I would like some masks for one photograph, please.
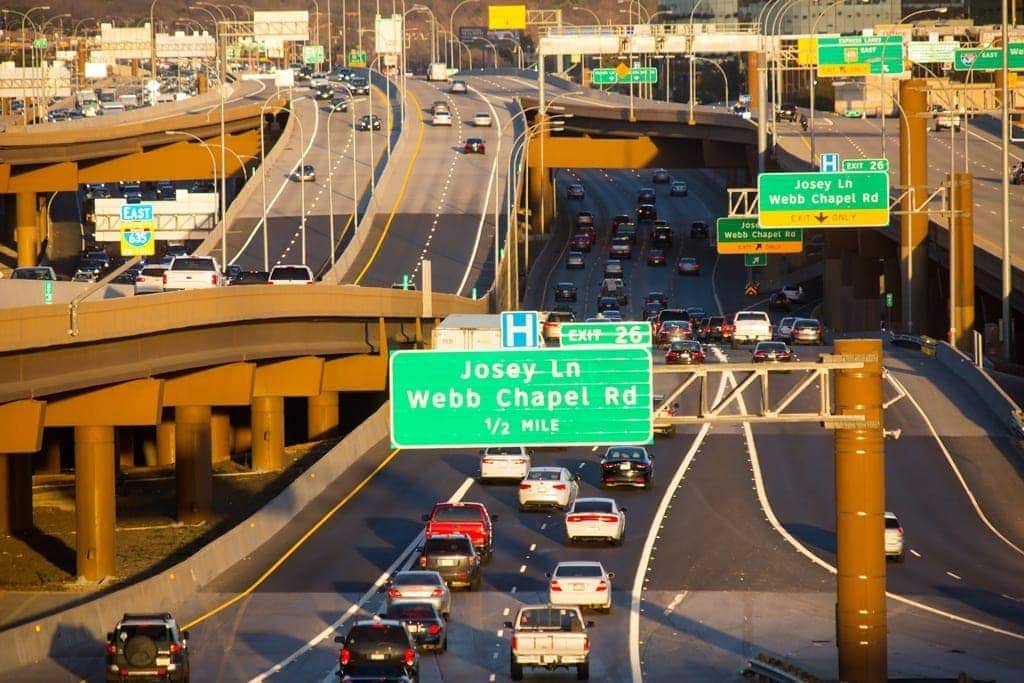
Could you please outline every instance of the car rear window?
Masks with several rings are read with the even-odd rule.
[[[265,283],[268,279],[268,273],[260,271],[262,272],[242,272],[234,281],[240,284],[255,283]]]
[[[443,522],[477,522],[481,521],[481,512],[478,507],[462,506],[437,507],[433,515],[433,520]]]
[[[802,319],[796,321],[793,326],[798,329],[817,328],[821,325],[818,320],[812,319]]]
[[[392,581],[392,585],[401,585],[405,586],[412,585],[440,585],[442,580],[436,572],[402,572],[395,575]]]
[[[664,322],[670,320],[681,320],[685,321],[689,319],[689,315],[686,311],[666,309],[659,313],[659,321]]]
[[[750,312],[748,313],[737,313],[735,319],[737,321],[764,321],[764,313]]]
[[[757,346],[757,350],[768,352],[782,352],[786,350],[786,346],[784,342],[760,342]]]
[[[494,446],[486,449],[485,454],[488,455],[523,455],[522,448],[517,446]],[[473,510],[474,518],[476,518],[477,512]],[[455,510],[459,508],[451,508]]]
[[[270,277],[273,280],[309,280],[309,273],[305,268],[296,266],[280,266],[274,268]]]
[[[145,266],[141,271],[143,275],[153,277],[158,277],[163,275],[166,270],[166,266]]]
[[[387,612],[387,617],[401,620],[418,619],[437,619],[437,614],[435,609],[430,603],[395,603]]]
[[[609,513],[613,512],[613,505],[611,501],[599,500],[576,500],[572,511],[579,513]],[[577,574],[582,576],[587,574]]]
[[[885,520],[885,529],[896,529],[900,527],[898,519],[886,517]]]
[[[186,258],[177,257],[173,263],[173,270],[200,271],[214,271],[214,262],[210,259]]]
[[[555,575],[562,578],[597,578],[602,576],[602,572],[600,567],[595,565],[565,565],[558,567]],[[577,511],[580,510],[577,503]]]
[[[644,454],[642,449],[638,448],[624,447],[615,448],[609,449],[605,457],[608,459],[642,459]]]
[[[472,550],[471,541],[467,538],[435,538],[426,539],[424,547],[424,552],[428,554],[446,554],[450,553],[467,554],[471,554]]]
[[[400,649],[403,654],[408,645],[408,639],[404,627],[396,626],[389,624],[375,624],[371,625],[356,625],[351,628],[346,639],[346,647],[355,652],[360,652],[374,651],[389,645]]]
[[[118,637],[122,643],[126,643],[133,637],[140,636],[149,638],[158,645],[170,643],[171,635],[168,628],[162,624],[126,624],[121,627]]]
[[[583,632],[583,627],[576,611],[563,609],[549,608],[545,609],[534,609],[526,610],[520,615],[519,624],[520,628],[555,630],[569,632]]]
[[[560,478],[560,474],[558,471],[546,470],[530,470],[527,475],[527,479],[533,481],[558,481]]]

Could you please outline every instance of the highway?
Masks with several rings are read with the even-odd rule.
[[[953,133],[953,144],[949,130],[935,131],[932,122],[928,121],[928,182],[931,189],[945,181],[951,165],[951,153],[958,172],[965,172],[964,136],[967,136],[967,170],[974,175],[974,222],[975,244],[998,256],[1002,251],[1001,193],[1002,171],[1000,132],[997,121],[986,115],[976,118],[966,118],[960,133]],[[899,118],[885,117],[884,137],[881,118],[848,118],[828,113],[816,113],[815,153],[836,152],[842,158],[888,158],[890,162],[890,187],[899,186]],[[810,159],[810,137],[794,123],[779,121],[780,145],[789,153],[805,161]],[[1021,186],[1010,186],[1011,221],[1024,210],[1024,197]],[[1024,237],[1017,231],[1011,231],[1011,252],[1018,268],[1024,267],[1017,254],[1024,252]],[[1011,166],[1024,158],[1024,147],[1019,143],[1011,143],[1010,156]],[[933,215],[933,220],[945,226],[945,218]]]

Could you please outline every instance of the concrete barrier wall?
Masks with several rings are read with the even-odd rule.
[[[13,280],[5,278],[0,280],[0,308],[27,306],[35,306],[47,303],[44,298],[45,281],[29,280]],[[92,286],[92,284],[66,281],[52,281],[52,305],[66,304]],[[108,284],[85,298],[89,301],[130,297],[134,296],[134,285]]]
[[[981,400],[1001,421],[1014,436],[1024,436],[1024,413],[1008,394],[982,369],[977,367],[969,357],[945,342],[938,342],[935,347],[935,358],[944,366],[969,385]]]
[[[386,403],[290,485],[256,513],[182,562],[148,579],[59,613],[1,632],[6,646],[0,649],[0,680],[3,674],[46,658],[69,659],[80,656],[83,649],[93,649],[99,654],[105,643],[106,634],[125,611],[159,612],[174,611],[217,576],[257,549],[285,526],[300,511],[321,493],[354,462],[389,437],[389,407]],[[177,613],[176,617],[181,624],[199,615]]]

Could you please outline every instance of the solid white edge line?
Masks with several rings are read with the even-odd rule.
[[[483,230],[487,217],[487,207],[491,198],[492,188],[497,181],[498,167],[500,159],[502,136],[502,127],[496,111],[490,99],[476,88],[467,85],[467,89],[482,98],[490,110],[495,129],[498,131],[498,139],[491,171],[488,180],[488,184],[483,199],[481,214],[473,247],[471,251],[463,277],[456,291],[457,295],[461,296],[470,275],[482,237]],[[498,240],[500,232],[500,226],[496,224],[494,228],[494,240]],[[499,264],[495,262],[494,267],[494,276],[497,281]],[[501,203],[500,195],[495,201]],[[509,127],[513,119],[509,118]]]
[[[423,530],[405,547],[395,560],[377,579],[358,601],[349,607],[342,616],[287,657],[249,680],[249,683],[255,683],[263,681],[279,672],[310,651],[334,632],[357,611],[378,594],[381,587],[386,583],[388,579],[414,552],[423,540]],[[475,481],[468,476],[447,502],[459,502]],[[336,677],[333,667],[328,676],[321,680],[326,682],[333,681]]]
[[[779,523],[768,500],[761,473],[759,461],[751,427],[749,422],[742,423],[755,482],[755,486],[762,509],[772,526],[796,550],[833,574],[837,574],[836,568],[817,556],[798,541]],[[898,594],[886,590],[886,597],[893,600],[948,619],[998,634],[1024,641],[1024,634],[1007,630],[944,611]],[[746,407],[742,395],[737,397],[737,402],[742,412],[746,414]],[[735,378],[731,378],[732,385],[736,385]]]
[[[892,374],[887,372],[885,376],[895,389],[903,394],[911,403],[924,422],[957,479],[980,520],[994,535],[1019,554],[1024,555],[1024,551],[1010,540],[995,527],[984,513],[974,494],[968,485],[962,474],[931,421],[915,398],[909,392]]]
[[[643,587],[655,541],[674,494],[703,441],[710,430],[710,424],[705,422],[697,433],[692,444],[665,491],[650,525],[637,568],[632,588],[629,621],[629,647],[631,678],[633,683],[642,683],[643,679],[640,660],[639,621]],[[713,405],[720,401],[724,392],[725,382],[721,380]]]

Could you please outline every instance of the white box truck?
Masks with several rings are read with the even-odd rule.
[[[446,63],[436,62],[431,64],[430,62],[427,73],[427,81],[441,81],[443,82],[448,80],[448,73]]]
[[[437,350],[501,349],[500,314],[450,314],[432,331],[431,348]]]

